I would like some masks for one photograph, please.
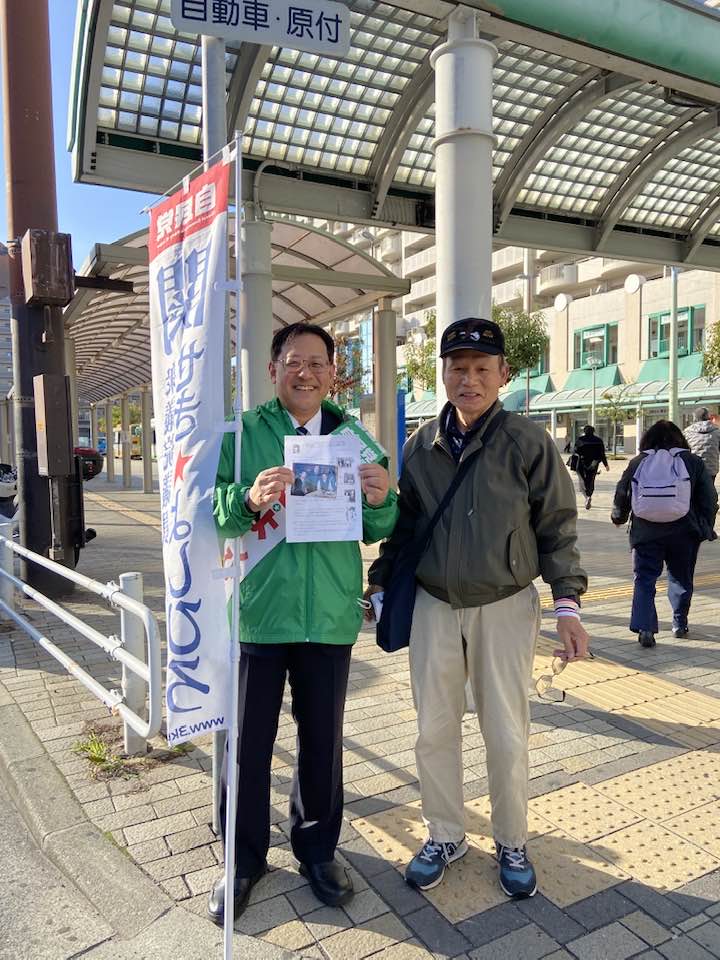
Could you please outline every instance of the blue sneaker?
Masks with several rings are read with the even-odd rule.
[[[468,844],[464,838],[457,843],[449,842],[436,842],[430,837],[419,852],[412,860],[406,869],[405,880],[411,886],[420,890],[427,890],[435,887],[442,881],[447,866],[464,856],[468,851]]]
[[[537,884],[535,871],[526,854],[526,847],[512,848],[503,846],[496,842],[496,856],[499,866],[499,882],[502,889],[510,898],[521,899],[534,896],[537,891]]]

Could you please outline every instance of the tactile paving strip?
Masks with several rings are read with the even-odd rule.
[[[556,684],[559,688],[569,690],[594,684],[636,676],[640,676],[639,671],[597,658],[592,660],[586,660],[570,663],[556,679]]]
[[[595,789],[648,819],[660,822],[688,811],[720,796],[720,754],[703,751],[695,751],[623,775],[597,784]]]
[[[589,684],[573,692],[581,699],[606,710],[620,710],[641,703],[652,701],[686,692],[684,688],[655,677],[639,674],[634,674],[630,676],[608,680],[600,684]]]
[[[532,799],[529,805],[531,812],[538,814],[575,839],[585,843],[595,840],[614,831],[638,822],[641,818],[637,813],[594,789],[582,783],[576,783],[549,794]]]
[[[688,813],[682,814],[664,822],[662,826],[699,847],[716,857],[720,858],[720,801],[714,801],[703,806],[695,808]]]
[[[497,884],[497,874],[493,859],[473,843],[474,837],[467,833],[470,849],[467,855],[448,869],[442,884],[424,894],[448,920],[455,923],[507,900]],[[353,826],[380,855],[403,874],[407,864],[418,851],[426,838],[426,831],[418,805],[409,805],[384,811],[367,818],[358,818],[353,821]],[[481,822],[490,823],[476,812],[470,816],[476,826]]]
[[[620,869],[626,872],[639,882],[647,884],[657,890],[672,890],[720,867],[720,861],[702,849],[655,823],[645,821],[607,836],[593,846],[600,851]]]
[[[604,890],[628,878],[627,874],[617,865],[610,862],[599,847],[586,845],[555,830],[528,843],[528,855],[534,864],[538,879],[538,886],[543,895],[560,907],[564,907]]]

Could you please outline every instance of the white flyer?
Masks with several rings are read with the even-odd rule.
[[[329,434],[320,436],[285,436],[285,465],[293,471],[294,481],[286,490],[286,540],[290,543],[340,541],[358,541],[362,539],[362,499],[359,469],[361,462],[361,444],[356,435]]]

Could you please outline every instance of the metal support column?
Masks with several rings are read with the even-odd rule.
[[[152,414],[152,396],[149,387],[143,387],[141,391],[141,413],[143,480],[143,493],[148,494],[153,493],[152,466],[152,428],[151,424]]]
[[[396,351],[396,313],[391,307],[391,300],[383,297],[374,311],[374,350],[376,427],[378,440],[388,453],[390,478],[393,485],[397,479],[397,374]]]
[[[556,409],[551,410],[550,431],[553,441],[557,442],[557,428],[558,424],[557,411]]]
[[[121,399],[121,447],[122,469],[122,482],[123,488],[128,489],[132,487],[131,450],[130,418],[129,409],[129,398],[127,394],[122,394]]]
[[[490,317],[492,301],[492,153],[494,142],[492,123],[492,71],[498,50],[489,42],[478,38],[476,11],[460,6],[451,14],[448,21],[448,40],[433,51],[430,59],[435,71],[436,136],[434,140],[436,179],[437,319],[437,345],[444,329],[453,321],[468,316]],[[436,395],[439,409],[445,398],[441,367],[438,362]]]
[[[668,345],[669,357],[669,375],[668,392],[669,398],[668,409],[668,419],[682,429],[678,396],[678,268],[673,266],[670,268],[671,290],[671,305],[669,329],[669,341]]]
[[[523,310],[526,314],[530,314],[534,310],[535,292],[535,251],[527,248],[523,252]]]
[[[243,409],[249,409],[272,398],[273,390],[267,371],[272,337],[272,294],[271,241],[272,225],[266,220],[245,219],[243,230],[243,239],[240,266],[243,285],[241,319]],[[246,203],[246,213],[252,210],[252,205]]]
[[[115,457],[114,440],[113,415],[113,401],[107,401],[105,405],[106,445],[106,456],[105,460],[106,466],[106,478],[108,482],[114,482],[115,478],[115,465],[114,461]]]
[[[120,612],[122,649],[138,658],[141,662],[145,661],[144,637],[145,633],[142,621],[122,608]],[[145,713],[147,687],[143,679],[122,665],[122,688],[124,701],[129,708],[141,716]],[[143,577],[141,572],[130,572],[119,575],[120,588],[126,595],[143,604]],[[147,742],[125,722],[124,727],[124,751],[127,756],[144,755],[147,751]]]
[[[7,192],[7,229],[11,286],[14,391],[13,400],[15,459],[18,476],[20,542],[31,550],[46,556],[52,544],[54,557],[72,568],[75,564],[74,538],[70,517],[70,478],[56,478],[50,483],[38,473],[33,376],[41,374],[65,375],[64,328],[60,308],[26,306],[23,288],[19,241],[28,229],[58,230],[54,157],[48,11],[48,0],[0,0],[2,80],[5,93],[4,112],[5,165]],[[56,595],[67,592],[67,583],[43,567],[23,560],[21,564],[21,578],[44,593]]]
[[[64,339],[64,350],[66,374],[69,380],[70,403],[71,419],[72,442],[74,447],[79,446],[79,424],[78,403],[75,342],[70,336]]]
[[[98,449],[99,439],[98,412],[97,404],[91,404],[90,409],[90,432],[91,430],[90,444],[94,449]]]

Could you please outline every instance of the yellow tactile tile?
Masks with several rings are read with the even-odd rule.
[[[528,854],[536,869],[539,889],[547,898],[560,907],[565,907],[628,879],[628,875],[604,856],[602,851],[593,846],[585,844],[556,831],[539,837],[528,844]]]
[[[623,775],[598,784],[595,789],[648,819],[662,821],[717,798],[720,793],[720,755],[707,751],[694,751]]]
[[[494,853],[494,844],[491,820],[491,809],[489,796],[487,795],[465,803],[467,836],[469,840],[480,848]],[[544,817],[533,807],[529,805],[528,814],[528,833],[531,838],[551,831],[556,827]]]
[[[638,881],[661,891],[671,890],[720,867],[720,860],[660,825],[645,821],[604,837],[593,845],[594,849],[614,863],[619,868]]]
[[[720,720],[720,698],[713,698],[697,692],[685,691],[677,692],[677,687],[673,695],[661,697],[643,705],[648,715],[656,719],[692,725],[703,723],[710,723]]]
[[[607,710],[617,710],[645,702],[652,701],[686,692],[684,688],[655,677],[642,674],[635,674],[630,676],[608,680],[600,684],[590,684],[574,691],[574,695]]]
[[[556,680],[556,684],[559,688],[569,690],[590,685],[633,676],[639,676],[638,671],[631,668],[624,667],[618,664],[598,659],[570,663]]]
[[[594,789],[582,783],[576,783],[549,794],[531,799],[529,806],[531,811],[539,815],[575,839],[585,843],[599,838],[609,833],[638,822],[641,818],[637,813]]]
[[[673,818],[664,822],[663,826],[668,830],[691,842],[716,857],[720,859],[720,801],[716,800]]]
[[[492,857],[478,848],[474,838],[469,831],[467,837],[471,848],[464,858],[450,866],[442,885],[424,894],[450,922],[458,922],[502,902],[506,899],[498,887],[495,867]],[[353,826],[382,857],[402,872],[409,861],[417,852],[426,838],[426,831],[418,805],[408,805],[379,813],[367,818],[359,818],[353,821]],[[477,812],[469,811],[468,818],[476,829],[490,823]]]

